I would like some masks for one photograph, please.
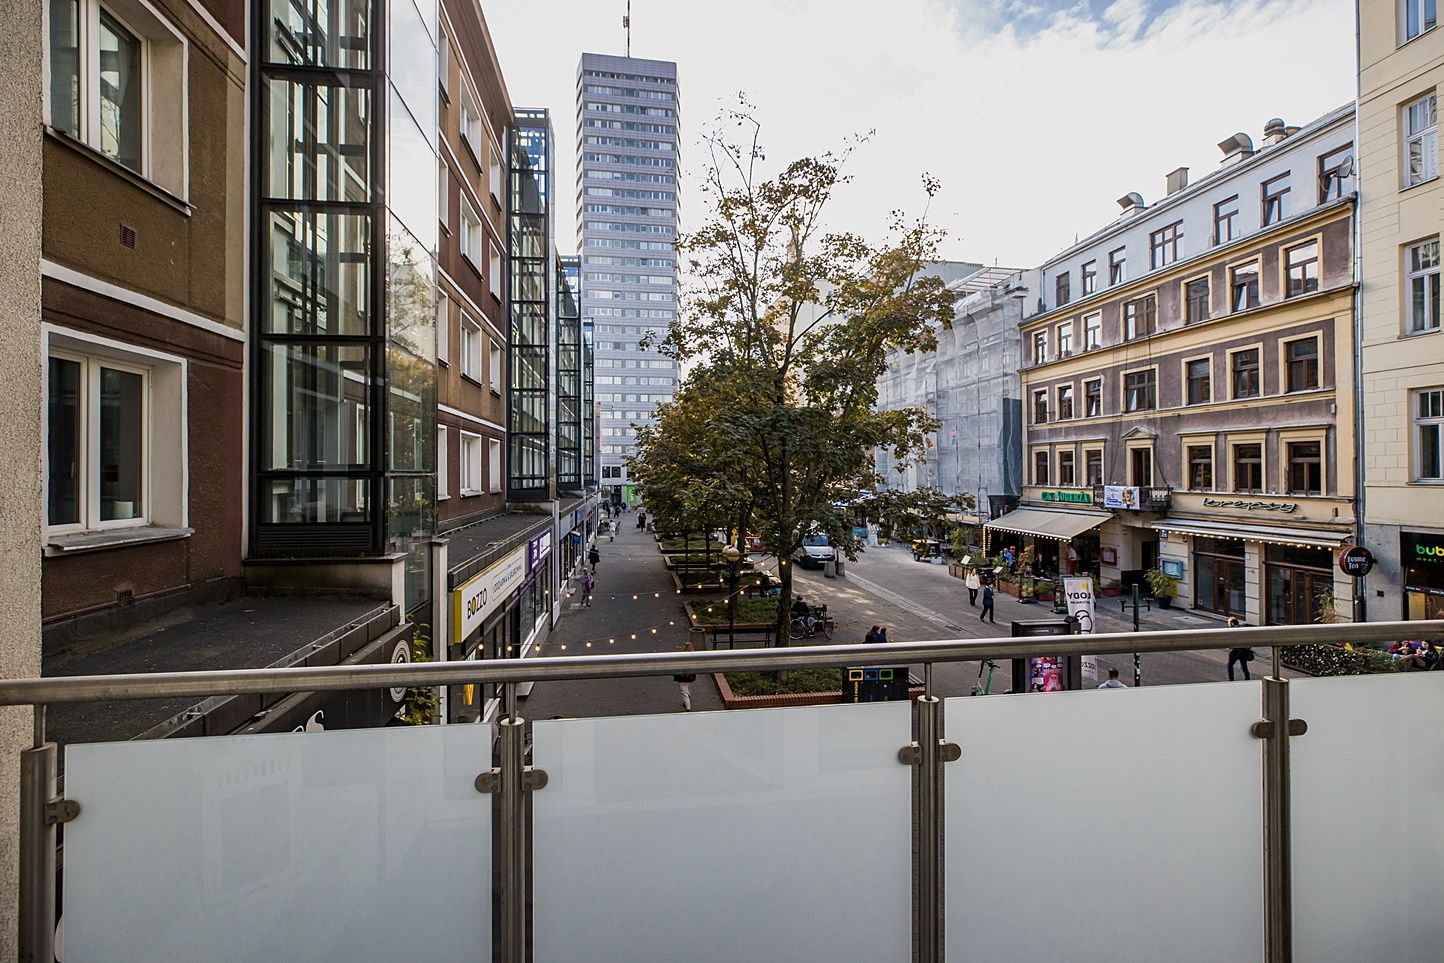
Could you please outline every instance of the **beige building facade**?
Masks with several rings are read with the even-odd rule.
[[[1312,623],[1330,609],[1348,618],[1354,585],[1337,567],[1337,552],[1355,539],[1353,316],[1353,109],[1345,106],[1301,128],[1270,120],[1258,150],[1244,133],[1225,139],[1221,166],[1190,186],[1185,170],[1170,173],[1166,195],[1149,207],[1138,194],[1124,195],[1120,219],[1044,264],[1039,309],[1022,322],[1025,485],[1019,511],[989,523],[991,546],[1033,547],[1044,575],[1091,572],[1125,590],[1154,568],[1178,579],[1177,606],[1254,625]]]
[[[1444,218],[1444,187],[1439,178],[1437,103],[1444,81],[1444,32],[1438,29],[1434,4],[1418,0],[1360,3],[1359,146],[1361,283],[1359,301],[1360,326],[1362,455],[1364,543],[1376,557],[1377,567],[1366,580],[1366,600],[1371,620],[1444,618],[1444,338],[1440,322],[1440,233]]]

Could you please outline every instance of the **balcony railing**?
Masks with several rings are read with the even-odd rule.
[[[1444,637],[1444,621],[1433,621],[692,653],[31,679],[0,682],[0,704],[35,705],[35,747],[22,753],[21,959],[54,959],[57,825],[63,824],[65,961],[342,959],[625,960],[680,956],[699,960],[1116,960],[1121,938],[1150,958],[1290,961],[1436,959],[1444,930],[1427,897],[1444,890],[1444,842],[1435,813],[1444,784],[1444,672],[1284,681],[1277,670],[1255,682],[940,699],[930,691],[933,663],[1214,648]],[[206,737],[67,746],[64,799],[57,795],[57,748],[44,737],[45,703],[501,682],[505,709],[498,724]],[[911,702],[532,721],[519,716],[516,683],[873,664],[891,664],[923,664],[928,693]]]
[[[1105,487],[1121,487],[1123,491],[1137,493],[1137,506],[1124,505],[1120,507],[1137,511],[1144,511],[1163,514],[1167,512],[1171,505],[1171,495],[1172,491],[1171,487],[1135,486],[1111,486],[1095,485],[1092,490],[1093,504],[1097,508],[1121,506],[1107,506],[1105,496]]]

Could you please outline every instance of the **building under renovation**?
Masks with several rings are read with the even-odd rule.
[[[925,353],[895,351],[879,384],[878,406],[885,409],[924,407],[941,422],[923,458],[900,469],[891,450],[879,450],[874,458],[886,486],[903,492],[933,486],[948,494],[972,494],[981,514],[993,518],[1015,505],[1021,488],[1021,408],[1019,383],[1020,345],[1018,326],[1030,290],[1036,291],[1026,272],[1008,268],[953,264],[948,287],[956,293],[956,310],[951,330],[939,330],[937,350]]]

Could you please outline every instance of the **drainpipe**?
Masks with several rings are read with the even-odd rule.
[[[1356,186],[1352,220],[1353,232],[1353,257],[1352,262],[1354,283],[1351,324],[1353,339],[1353,409],[1355,448],[1354,471],[1356,544],[1364,545],[1366,540],[1364,523],[1366,494],[1364,411],[1364,395],[1362,267],[1361,189],[1362,179],[1359,173],[1359,156],[1360,135],[1357,92],[1354,126],[1354,166]],[[1367,577],[1353,579],[1354,591],[1352,621],[1367,622]],[[1359,46],[1358,9],[1356,4],[1356,52]]]

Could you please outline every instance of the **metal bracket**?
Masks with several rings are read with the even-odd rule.
[[[921,747],[917,742],[913,742],[908,745],[900,748],[898,752],[899,763],[912,766],[921,764]],[[939,759],[943,762],[954,762],[961,758],[961,748],[956,744],[939,739]]]
[[[494,769],[477,775],[474,784],[477,792],[491,794],[500,793],[502,789],[502,777],[500,769]],[[548,782],[548,776],[545,770],[529,766],[524,768],[521,781],[521,791],[530,791],[544,789]]]
[[[56,798],[47,802],[44,811],[44,822],[48,825],[53,825],[67,823],[73,820],[80,814],[81,808],[77,801],[63,798]]]
[[[1259,739],[1267,739],[1272,737],[1274,733],[1274,721],[1266,719],[1261,719],[1252,724],[1250,728],[1251,735]],[[1287,735],[1292,736],[1301,736],[1306,734],[1308,728],[1305,720],[1291,717],[1288,721]]]

